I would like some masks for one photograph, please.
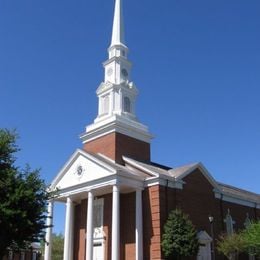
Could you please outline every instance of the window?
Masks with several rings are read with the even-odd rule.
[[[102,101],[101,114],[108,114],[109,110],[109,95],[105,95],[107,96],[102,97]]]
[[[94,208],[93,213],[94,211],[93,218],[93,224],[94,228],[98,228],[102,227],[102,211],[103,205],[99,204],[101,203],[96,203],[94,204]]]
[[[131,102],[129,98],[130,97],[124,97],[124,112],[132,113],[131,112]]]
[[[94,200],[93,211],[93,219],[94,235],[94,239],[99,239],[103,237],[103,215],[104,199],[96,199]]]

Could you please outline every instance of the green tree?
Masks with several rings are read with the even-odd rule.
[[[253,223],[250,224],[248,228],[247,228],[241,233],[243,238],[245,248],[247,253],[251,255],[254,255],[260,258],[260,221]]]
[[[172,259],[173,257],[179,259],[183,257],[196,256],[198,252],[199,248],[199,243],[197,237],[197,233],[192,223],[189,219],[187,215],[185,215],[182,211],[178,210],[174,210],[170,212],[170,213],[166,222],[164,226],[164,232],[162,238],[162,249],[164,254],[167,259]]]
[[[260,221],[257,222],[253,223],[252,223],[245,229],[237,233],[235,233],[231,235],[224,235],[220,236],[220,237],[217,244],[217,248],[219,252],[223,254],[229,259],[236,259],[237,256],[241,253],[246,253],[257,257],[260,258]]]
[[[19,149],[16,143],[17,137],[16,133],[4,129],[0,129],[0,242],[0,260],[5,254],[8,247],[15,250],[19,248],[26,248],[32,242],[36,242],[43,238],[44,234],[46,215],[46,204],[51,195],[46,191],[47,187],[44,182],[39,176],[39,170],[31,170],[29,166],[26,166],[24,170],[15,165],[16,159],[15,154]]]
[[[64,242],[64,238],[62,234],[58,234],[58,235],[54,233],[52,237],[52,260],[59,260],[63,259]],[[44,241],[41,242],[42,256],[44,256],[44,251],[45,245]],[[43,260],[43,257],[42,258]]]
[[[58,260],[63,259],[64,242],[64,238],[62,234],[56,235],[55,233],[53,237],[52,254],[52,259],[54,260]]]
[[[244,237],[240,234],[242,233],[232,233],[234,234],[226,235],[228,234],[222,235],[221,235],[217,243],[217,249],[219,252],[223,254],[230,260],[236,259],[236,258],[239,254],[245,250],[245,246],[243,238]]]

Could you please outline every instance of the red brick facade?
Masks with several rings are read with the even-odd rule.
[[[209,215],[214,216],[214,227],[215,239],[220,234],[225,232],[225,226],[224,219],[229,209],[233,219],[235,221],[234,228],[236,230],[243,228],[247,213],[249,214],[250,218],[255,219],[260,217],[260,211],[253,208],[227,202],[215,198],[213,187],[200,171],[196,170],[184,179],[185,183],[182,189],[176,189],[157,185],[147,188],[143,192],[143,222],[144,260],[150,260],[163,259],[163,255],[161,249],[161,238],[163,231],[163,227],[169,213],[172,209],[179,208],[183,210],[190,218],[198,231],[205,230],[210,236],[210,224],[208,219]],[[135,259],[135,193],[120,194],[120,259],[125,260],[131,260]],[[74,260],[83,260],[85,255],[85,239],[87,208],[87,200],[84,200],[75,207],[75,217],[74,232],[75,236],[74,243]],[[112,214],[112,194],[104,195],[104,222],[105,244],[105,260],[111,260],[111,236]],[[248,260],[248,256],[240,257],[240,260],[244,259]],[[217,255],[216,259],[224,259],[224,257]]]
[[[160,206],[161,202],[160,197],[160,186],[151,186],[153,187],[146,188],[143,193],[143,230],[144,252],[144,260],[153,259],[161,259],[161,248],[160,246],[161,242],[161,218],[160,213],[161,211]]]
[[[95,153],[100,153],[114,160],[118,163],[122,164],[123,162],[122,156],[128,156],[138,160],[150,161],[150,144],[133,138],[119,133],[111,133],[86,143],[83,148],[85,151]]]
[[[196,170],[183,179],[185,183],[182,189],[175,189],[167,187],[160,187],[161,228],[162,229],[168,214],[172,209],[179,208],[189,216],[198,231],[205,230],[211,236],[210,228],[210,224],[208,219],[209,215],[214,216],[214,229],[215,239],[217,239],[219,235],[225,232],[226,228],[224,220],[229,208],[233,221],[235,221],[234,230],[243,229],[247,214],[249,214],[250,219],[256,219],[260,217],[260,210],[254,208],[223,201],[220,199],[216,199],[214,194],[213,187],[210,183],[200,171]],[[216,255],[216,259],[226,259],[219,255]],[[248,256],[242,257],[242,256],[238,259],[244,259],[248,260]]]

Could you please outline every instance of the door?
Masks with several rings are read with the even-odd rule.
[[[93,260],[104,260],[104,250],[103,245],[100,241],[100,243],[94,243],[93,254]]]

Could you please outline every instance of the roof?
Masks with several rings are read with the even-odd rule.
[[[231,195],[232,196],[239,197],[248,200],[252,200],[256,202],[256,203],[260,203],[260,194],[255,193],[244,190],[233,186],[221,183],[218,183],[219,186],[221,191],[225,194]]]
[[[213,186],[217,192],[221,193],[221,194],[233,197],[247,201],[250,201],[259,204],[260,202],[260,194],[255,193],[251,192],[229,185],[218,182],[215,180],[203,165],[202,163],[193,163],[185,165],[178,167],[170,167],[159,164],[152,162],[144,162],[132,159],[133,158],[123,157],[126,165],[130,165],[139,170],[145,171],[158,177],[162,177],[173,178],[173,181],[184,180],[182,179],[191,173],[196,169],[200,169],[200,170]]]

